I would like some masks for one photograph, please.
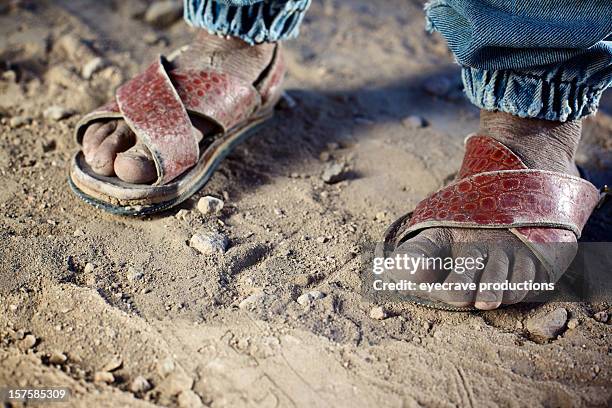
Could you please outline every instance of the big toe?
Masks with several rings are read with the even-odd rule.
[[[114,162],[114,171],[118,178],[126,182],[138,184],[150,183],[156,179],[157,175],[155,164],[148,149],[142,143],[139,143],[124,152],[118,154]]]
[[[106,176],[113,176],[115,173],[114,166],[114,162],[118,154],[127,150],[135,144],[135,136],[125,122],[120,121],[117,125],[115,130],[111,134],[104,138],[92,154],[92,158],[88,163],[96,174]]]

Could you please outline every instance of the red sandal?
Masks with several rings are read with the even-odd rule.
[[[437,227],[507,229],[520,239],[537,257],[549,275],[550,282],[556,282],[565,271],[555,270],[554,262],[539,245],[561,242],[576,242],[589,217],[600,201],[600,193],[594,185],[584,179],[561,173],[527,168],[520,158],[503,144],[487,136],[473,135],[466,138],[466,151],[462,166],[454,182],[429,196],[418,204],[414,211],[403,216],[393,223],[384,234],[382,243],[377,248],[375,257],[389,257],[401,244],[425,229]],[[410,296],[410,300],[427,306],[448,310],[476,310],[470,307],[454,307],[439,301]]]
[[[82,151],[75,154],[71,163],[69,183],[73,191],[87,203],[116,214],[127,215],[145,215],[168,209],[186,200],[206,183],[222,159],[258,125],[272,117],[274,106],[281,96],[281,86],[286,70],[279,45],[262,79],[255,85],[243,81],[229,74],[209,68],[201,70],[186,70],[172,69],[170,61],[161,56],[142,73],[118,88],[115,100],[84,116],[76,126],[75,135],[77,143],[81,143],[87,126],[98,120],[122,118],[150,151],[157,169],[158,176],[153,185],[129,184],[115,177],[106,177],[95,174],[85,161]],[[198,143],[197,131],[192,125],[189,115],[198,115],[218,125],[219,133]]]

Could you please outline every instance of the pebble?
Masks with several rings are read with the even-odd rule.
[[[105,67],[106,61],[100,57],[94,57],[85,64],[82,68],[81,73],[84,79],[90,79],[93,75],[95,73]]]
[[[203,214],[207,215],[208,214],[215,214],[219,213],[222,209],[224,205],[224,201],[212,196],[207,196],[200,198],[197,205],[197,209]]]
[[[447,95],[450,91],[452,86],[451,79],[444,77],[434,77],[430,78],[424,82],[423,87],[425,91],[435,96],[443,96]]]
[[[568,329],[574,329],[579,326],[580,323],[578,319],[573,318],[568,321],[567,326]]]
[[[36,344],[37,340],[35,336],[31,334],[27,334],[21,342],[20,344],[21,348],[26,350],[29,349],[33,348]]]
[[[558,308],[550,312],[539,314],[527,320],[525,326],[529,333],[538,339],[545,340],[553,339],[561,333],[568,319],[568,314],[565,308]]]
[[[402,120],[402,125],[408,128],[422,128],[427,126],[428,122],[422,117],[416,115],[412,115],[407,117]]]
[[[387,312],[385,310],[382,306],[377,306],[372,308],[370,312],[370,316],[372,319],[379,320],[383,320],[387,318],[388,316]]]
[[[331,158],[331,154],[327,151],[322,151],[319,156],[319,160],[325,162],[329,161]]]
[[[176,395],[186,390],[190,390],[193,385],[193,379],[189,377],[183,373],[174,372],[167,377],[160,385],[161,389],[170,395]]]
[[[190,246],[199,252],[205,255],[208,255],[216,253],[225,253],[228,243],[227,237],[222,234],[218,233],[199,233],[193,235],[189,242]]]
[[[132,267],[128,267],[127,273],[126,276],[128,280],[128,281],[133,282],[141,279],[144,275],[143,271],[140,270]]]
[[[168,26],[180,19],[183,13],[182,2],[171,0],[166,0],[162,1],[157,1],[151,4],[146,11],[144,17],[145,21],[153,26],[160,28],[163,28]]]
[[[316,238],[316,242],[322,244],[327,243],[329,241],[329,237],[324,236],[320,236]]]
[[[242,309],[247,309],[249,308],[258,302],[264,299],[265,295],[264,293],[257,293],[251,295],[244,299],[239,303],[239,308]]]
[[[326,296],[325,294],[319,291],[311,291],[300,295],[297,299],[297,303],[304,306],[312,303],[316,300],[322,299]]]
[[[88,274],[93,272],[95,268],[95,266],[91,263],[87,263],[84,268],[84,273],[88,273]]]
[[[121,358],[118,356],[114,356],[111,360],[106,363],[102,368],[102,371],[107,372],[111,372],[121,367],[123,363]]]
[[[593,317],[596,321],[603,323],[607,323],[608,319],[609,319],[609,315],[607,311],[602,311],[595,313]]]
[[[58,45],[64,50],[73,61],[81,61],[85,58],[89,57],[93,57],[95,55],[91,49],[86,45],[82,38],[71,33],[63,36],[57,41]]]
[[[134,393],[138,393],[145,392],[151,389],[152,387],[150,383],[147,379],[142,376],[137,376],[137,377],[133,379],[129,386],[129,390]]]
[[[80,237],[84,235],[85,234],[83,230],[79,228],[78,228],[74,231],[73,236],[76,237]]]
[[[43,116],[48,119],[51,119],[57,121],[70,117],[74,112],[70,110],[63,107],[54,105],[49,107],[43,112]]]
[[[10,118],[9,123],[10,127],[13,128],[17,128],[28,124],[32,121],[31,117],[27,116],[15,116]]]
[[[176,213],[175,217],[180,220],[185,221],[186,221],[190,213],[190,211],[185,209],[181,209]]]
[[[332,163],[327,165],[324,170],[321,177],[324,182],[328,184],[332,184],[340,182],[346,178],[346,168],[345,164],[341,163]]]
[[[204,406],[200,398],[194,391],[190,390],[186,390],[181,392],[178,396],[177,401],[179,408],[199,408]]]
[[[94,382],[101,383],[105,383],[109,384],[114,382],[115,380],[114,376],[112,373],[103,371],[99,371],[94,374]]]
[[[166,377],[167,376],[175,370],[175,365],[174,361],[170,358],[167,358],[157,364],[157,370],[162,377]]]
[[[49,357],[49,363],[54,364],[62,364],[66,362],[67,360],[67,356],[61,352],[53,351]]]

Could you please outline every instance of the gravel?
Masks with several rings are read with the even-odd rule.
[[[212,196],[207,196],[200,198],[197,205],[197,209],[203,214],[207,215],[212,214],[218,214],[222,209],[224,205],[224,201]]]
[[[297,299],[297,303],[304,306],[311,304],[316,300],[322,299],[326,296],[325,294],[319,291],[311,291],[300,295]]]
[[[228,240],[226,236],[222,234],[218,233],[198,233],[193,235],[189,242],[190,246],[202,254],[207,255],[211,255],[217,253],[225,253],[228,245]]]
[[[558,308],[550,312],[542,313],[528,319],[525,325],[526,328],[531,335],[538,340],[550,340],[556,338],[563,330],[568,319],[568,314],[565,308]]]
[[[168,26],[179,20],[182,16],[183,12],[182,2],[173,0],[167,0],[163,1],[158,1],[151,4],[145,13],[144,20],[151,25],[158,28],[163,28]]]

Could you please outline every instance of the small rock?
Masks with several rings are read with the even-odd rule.
[[[193,385],[193,379],[187,376],[186,374],[177,372],[173,372],[161,382],[158,388],[160,392],[165,393],[169,395],[176,395],[183,391],[190,390]]]
[[[320,236],[316,238],[316,242],[322,244],[327,243],[329,240],[329,238],[325,236]]]
[[[178,211],[175,216],[176,218],[183,221],[187,220],[188,217],[190,213],[191,212],[185,209],[182,209]]]
[[[207,215],[208,214],[214,214],[219,213],[222,209],[224,205],[224,201],[214,197],[210,196],[206,196],[199,199],[197,206],[198,210],[203,214]]]
[[[379,212],[375,215],[375,220],[378,221],[384,221],[387,217],[387,212],[383,211]]]
[[[127,273],[126,276],[128,280],[128,281],[133,282],[141,279],[144,275],[144,273],[140,270],[132,267],[128,267]]]
[[[568,321],[567,326],[568,329],[574,329],[579,326],[580,323],[578,319],[574,318],[573,318]]]
[[[402,120],[402,125],[408,128],[414,128],[412,129],[427,127],[428,123],[425,119],[419,116],[415,115],[411,115]]]
[[[20,343],[20,347],[25,350],[33,348],[36,344],[37,340],[35,336],[31,334],[27,334],[24,338]]]
[[[146,11],[144,17],[145,21],[153,26],[160,28],[163,28],[168,26],[180,19],[183,13],[182,2],[171,0],[166,0],[162,1],[153,2]]]
[[[297,303],[298,303],[303,306],[308,305],[317,300],[324,298],[325,296],[326,295],[319,291],[310,291],[310,292],[300,295],[297,299]]]
[[[151,389],[152,387],[148,380],[142,376],[137,376],[137,377],[133,379],[129,386],[129,390],[134,393],[140,393],[145,392]]]
[[[170,358],[167,358],[157,364],[157,369],[159,373],[162,377],[165,377],[171,373],[175,370],[175,365],[174,361]]]
[[[76,62],[80,62],[86,59],[95,57],[95,55],[88,45],[83,41],[83,39],[73,34],[67,34],[58,39],[57,43],[66,53],[70,59]]]
[[[328,151],[324,151],[319,154],[319,160],[325,162],[329,161],[331,159],[331,155]]]
[[[118,369],[122,366],[123,363],[121,357],[117,356],[112,356],[114,357],[103,366],[101,371],[107,372],[111,372]]]
[[[114,382],[115,380],[114,375],[109,372],[99,371],[94,374],[94,382],[101,383],[105,383],[110,384]]]
[[[204,406],[200,398],[194,391],[190,390],[186,390],[181,392],[178,396],[177,400],[179,408],[199,408]]]
[[[595,313],[593,317],[596,321],[603,323],[607,323],[608,319],[609,319],[609,315],[607,311],[602,311]]]
[[[64,108],[60,106],[50,106],[43,112],[43,116],[48,119],[51,119],[57,121],[70,117],[74,112],[68,109]]]
[[[381,306],[377,306],[373,308],[372,308],[370,312],[370,316],[372,319],[379,320],[383,320],[388,317],[387,313],[383,307]]]
[[[244,299],[239,303],[239,308],[242,309],[247,309],[251,307],[259,301],[264,299],[265,295],[264,293],[257,293],[251,295]]]
[[[153,32],[146,32],[143,37],[143,41],[148,45],[155,45],[159,40],[160,42],[160,37],[157,33]]]
[[[540,340],[548,340],[553,339],[561,333],[568,319],[568,315],[566,309],[562,308],[557,308],[551,312],[540,314],[528,319],[525,326],[531,335]]]
[[[192,236],[189,242],[190,246],[195,249],[199,252],[205,255],[208,255],[216,253],[225,253],[228,243],[227,237],[222,234],[218,233],[200,233]]]
[[[54,364],[62,364],[66,362],[67,360],[67,356],[61,352],[53,351],[49,357],[49,363]]]
[[[447,95],[450,91],[452,86],[451,79],[444,77],[434,77],[427,80],[423,85],[424,90],[429,93],[435,96],[443,96]]]
[[[321,177],[324,182],[328,184],[333,184],[341,181],[346,178],[346,168],[345,164],[341,163],[332,163],[327,165],[324,170]]]
[[[14,116],[9,120],[9,124],[11,128],[17,128],[26,125],[30,123],[32,119],[28,116]]]
[[[84,235],[85,234],[83,230],[79,228],[78,228],[74,231],[73,236],[76,237],[80,237]]]
[[[81,73],[84,79],[90,79],[93,75],[95,73],[105,67],[106,61],[100,57],[95,57],[88,61],[82,68]]]
[[[95,266],[91,263],[88,262],[85,266],[84,269],[84,273],[88,273],[89,274],[93,272],[95,268]]]
[[[313,279],[312,275],[306,274],[300,274],[292,277],[292,282],[296,285],[301,287],[305,287],[312,283]]]

